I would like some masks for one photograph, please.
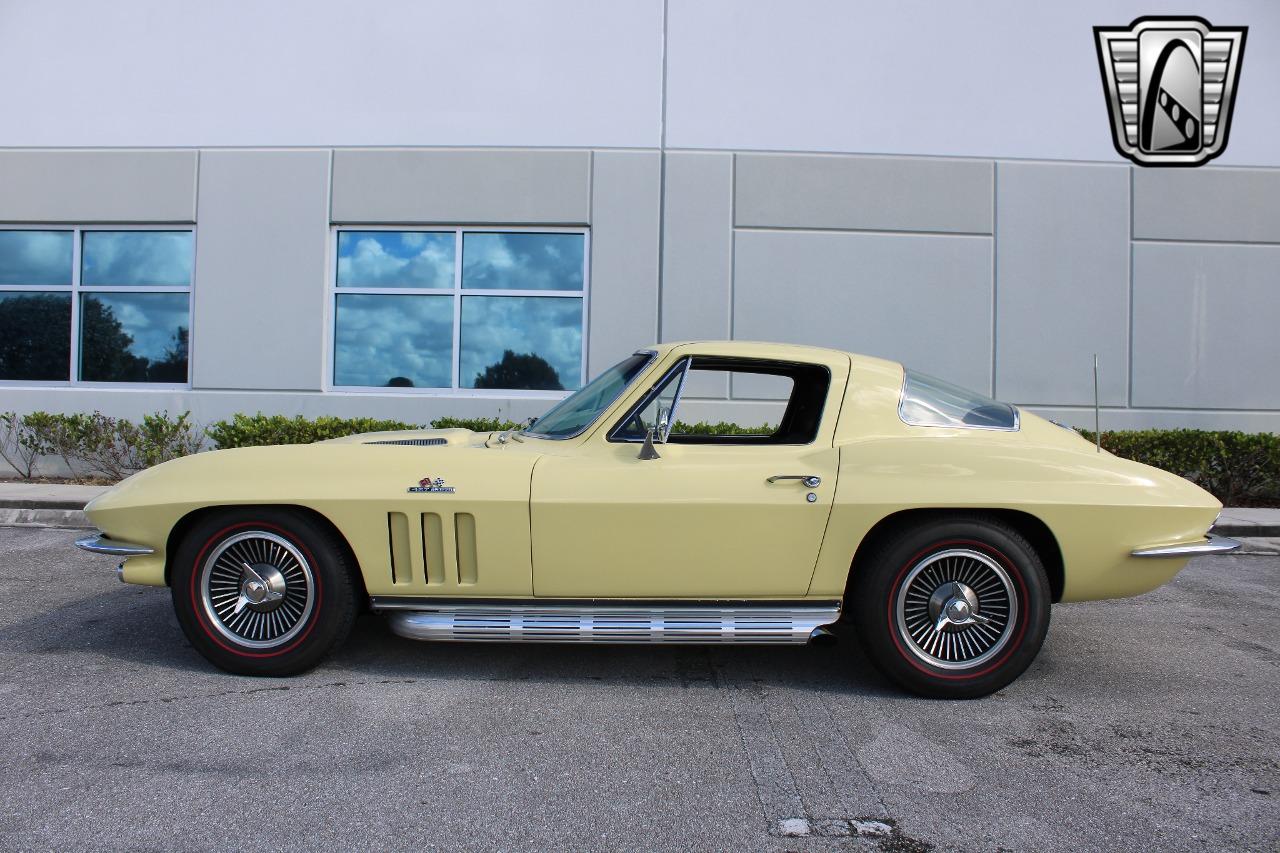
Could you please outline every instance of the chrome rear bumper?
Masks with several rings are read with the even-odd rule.
[[[1215,554],[1228,553],[1240,549],[1242,542],[1208,533],[1206,539],[1201,542],[1187,543],[1140,548],[1130,552],[1133,557],[1154,558],[1183,558]]]
[[[75,545],[80,549],[94,553],[127,557],[148,555],[154,553],[154,549],[148,546],[141,545],[114,540],[101,533],[76,540]]]

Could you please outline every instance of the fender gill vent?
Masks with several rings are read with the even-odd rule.
[[[409,439],[377,440],[364,442],[365,444],[382,445],[399,445],[422,446],[438,446],[447,444],[447,439],[443,438],[422,438],[418,439]]]
[[[458,584],[463,585],[474,585],[478,579],[477,550],[475,519],[471,513],[457,513],[455,517],[455,536],[458,577]]]
[[[411,565],[408,516],[403,512],[388,512],[388,530],[390,566],[392,583],[398,585],[412,583],[412,563]]]

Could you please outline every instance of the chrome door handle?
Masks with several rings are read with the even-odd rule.
[[[786,480],[798,480],[808,488],[817,488],[821,483],[821,478],[816,475],[803,474],[805,475],[775,475],[767,478],[767,482],[771,484]]]

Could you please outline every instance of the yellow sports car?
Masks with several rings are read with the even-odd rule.
[[[310,669],[347,637],[357,610],[367,602],[401,635],[416,639],[631,643],[806,643],[842,621],[855,630],[872,661],[903,687],[930,696],[975,697],[1000,689],[1030,665],[1047,633],[1051,603],[1132,596],[1168,582],[1195,555],[1231,550],[1239,544],[1207,534],[1221,507],[1211,495],[1178,476],[1103,453],[1068,428],[883,360],[819,348],[740,342],[665,344],[640,351],[610,368],[523,430],[494,433],[445,430],[366,434],[316,444],[232,449],[190,456],[138,473],[93,501],[85,511],[102,533],[77,542],[84,549],[128,558],[118,570],[122,581],[169,587],[179,620],[191,643],[217,666],[236,673],[282,676]],[[681,426],[681,404],[733,383],[736,397],[765,393],[781,402],[773,431],[709,435]]]

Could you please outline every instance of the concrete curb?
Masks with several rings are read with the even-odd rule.
[[[27,499],[19,499],[4,497],[0,499],[0,509],[65,510],[82,511],[86,504],[85,500],[47,498]]]
[[[92,529],[93,525],[88,520],[82,508],[71,509],[59,508],[19,507],[0,506],[0,527],[39,527],[81,529]]]
[[[1212,533],[1230,538],[1251,537],[1280,537],[1280,523],[1274,524],[1261,523],[1251,524],[1227,523],[1216,525],[1211,529]]]

